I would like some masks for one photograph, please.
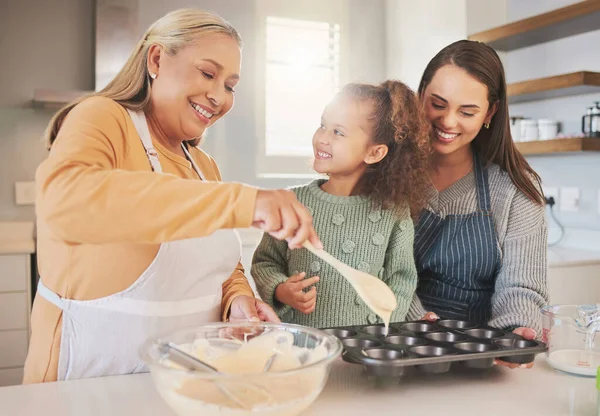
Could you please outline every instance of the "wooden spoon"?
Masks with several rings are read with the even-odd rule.
[[[348,280],[360,297],[372,311],[382,318],[387,328],[392,312],[397,308],[397,300],[395,295],[391,289],[380,279],[367,273],[355,269],[345,264],[322,249],[317,249],[307,240],[302,244],[308,250],[329,264]]]

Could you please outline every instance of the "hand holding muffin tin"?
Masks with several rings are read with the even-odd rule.
[[[435,322],[421,321],[411,321],[391,324],[387,336],[384,336],[384,325],[371,325],[329,328],[322,329],[327,333],[338,337],[344,345],[343,358],[347,362],[365,365],[368,374],[382,376],[401,376],[407,367],[415,366],[426,373],[443,373],[450,369],[452,362],[462,361],[464,366],[472,368],[488,368],[494,365],[494,358],[500,358],[504,361],[521,364],[532,362],[537,354],[546,351],[545,344],[532,340],[527,340],[517,335],[487,326],[478,326],[465,321],[455,320],[440,320]]]

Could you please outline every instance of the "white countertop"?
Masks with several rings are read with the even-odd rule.
[[[35,252],[35,226],[33,222],[21,221],[0,221],[0,254],[27,254]]]
[[[380,380],[366,377],[361,366],[349,364],[339,361],[334,364],[330,378],[321,396],[303,415],[307,416],[360,415],[493,415],[528,415],[596,415],[597,395],[594,378],[577,377],[557,372],[546,363],[544,355],[540,353],[532,370],[495,367],[488,370],[467,370],[457,366],[448,373],[439,375],[430,375],[413,372],[398,380]],[[140,374],[63,382],[0,388],[0,415],[21,416],[27,415],[64,416],[119,416],[123,415],[166,416],[175,415],[156,393],[149,374]]]

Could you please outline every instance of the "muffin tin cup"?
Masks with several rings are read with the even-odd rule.
[[[421,371],[427,373],[435,374],[439,374],[444,373],[449,371],[451,367],[451,362],[437,362],[439,363],[427,364],[417,365],[416,367]]]
[[[427,321],[416,321],[414,322],[407,322],[399,324],[398,328],[401,330],[417,334],[421,334],[425,333],[438,331],[439,327],[435,324],[431,322]]]
[[[404,334],[399,335],[393,335],[383,338],[383,342],[390,346],[401,348],[406,348],[414,346],[419,346],[428,344],[428,340],[420,337]]]
[[[473,329],[477,327],[477,325],[473,323],[467,321],[459,320],[443,319],[445,320],[440,320],[435,323],[440,326],[452,330],[464,330]]]
[[[519,336],[509,336],[494,340],[494,342],[497,346],[510,349],[516,349],[524,352],[536,347],[538,343],[537,341],[527,340]],[[501,357],[502,360],[510,363],[523,364],[534,362],[535,357],[535,353],[531,353],[529,354],[523,354]]]
[[[468,339],[465,335],[448,331],[446,332],[432,332],[424,334],[423,337],[429,340],[436,342],[447,343],[451,343],[451,344],[460,342],[465,341]]]
[[[350,348],[354,349],[358,349],[362,350],[368,348],[378,347],[383,345],[381,341],[365,338],[346,338],[341,340],[345,348],[350,349]]]
[[[417,357],[444,357],[457,354],[457,351],[449,347],[445,347],[432,345],[420,346],[412,347],[408,350],[410,355]],[[417,365],[417,368],[424,372],[431,373],[444,373],[449,371],[452,362],[442,361],[436,363]]]
[[[323,331],[330,335],[332,335],[336,337],[341,340],[341,339],[350,338],[354,337],[358,335],[356,331],[340,328],[330,328],[328,329],[324,329]]]
[[[494,366],[495,358],[483,358],[481,359],[476,359],[463,361],[462,363],[464,367],[476,369],[488,369]]]
[[[380,338],[383,338],[387,336],[399,334],[401,332],[397,328],[390,326],[387,329],[387,335],[385,332],[386,329],[384,325],[368,325],[361,328],[360,331],[361,333]]]
[[[546,351],[546,345],[537,341],[526,340],[517,335],[487,326],[478,326],[465,321],[453,320],[443,320],[438,322],[412,321],[391,324],[388,336],[383,336],[382,325],[353,326],[336,328],[325,328],[324,331],[338,337],[344,345],[343,360],[352,363],[364,365],[367,375],[389,377],[397,377],[402,375],[407,367],[415,367],[425,373],[442,373],[451,370],[453,362],[461,362],[465,368],[482,369],[492,367],[496,358],[513,363],[528,363],[534,360],[536,354]]]
[[[494,339],[502,337],[507,334],[503,331],[498,329],[492,328],[473,328],[475,329],[470,329],[462,331],[462,333],[470,337],[483,340]]]
[[[404,374],[406,368],[403,366],[388,365],[388,363],[404,358],[407,354],[400,350],[389,349],[387,348],[373,347],[375,348],[368,348],[361,351],[361,354],[367,358],[379,362],[380,365],[365,365],[365,368],[368,375],[382,377],[398,377]]]
[[[499,350],[499,347],[496,345],[487,343],[477,342],[469,341],[471,342],[461,342],[454,345],[454,348],[464,353],[479,353]],[[463,363],[465,367],[472,368],[481,369],[493,367],[495,358],[491,357],[492,358],[486,358],[466,360]]]

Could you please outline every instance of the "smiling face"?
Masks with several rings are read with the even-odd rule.
[[[373,109],[372,103],[367,100],[359,100],[344,94],[340,94],[326,107],[323,113],[320,125],[313,137],[314,163],[314,168],[317,172],[334,176],[353,176],[360,177],[369,163],[373,163],[373,151],[382,146],[371,144],[371,127],[369,119]]]
[[[438,69],[424,92],[423,97],[426,115],[433,127],[433,147],[438,154],[446,155],[463,150],[473,141],[483,127],[484,123],[489,123],[497,106],[490,107],[488,101],[488,90],[486,86],[459,67],[449,64]]]
[[[206,129],[231,110],[234,102],[234,89],[239,79],[241,60],[241,50],[236,40],[225,34],[209,34],[200,37],[180,50],[174,55],[167,54],[165,50],[156,44],[150,47],[148,54],[148,72],[157,75],[152,82],[151,95],[151,103],[153,114],[165,134],[172,139],[187,140],[201,136]]]

